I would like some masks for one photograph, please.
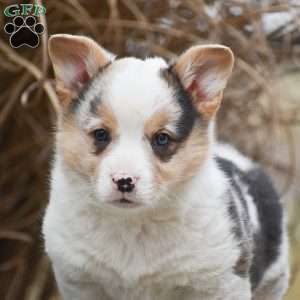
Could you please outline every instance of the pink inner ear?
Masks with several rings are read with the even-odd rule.
[[[77,58],[76,65],[75,63],[75,68],[74,73],[75,71],[74,77],[71,82],[71,85],[74,87],[79,87],[84,84],[88,81],[90,80],[90,76],[87,71],[86,65],[82,59],[83,58]]]
[[[199,82],[196,82],[200,80],[200,78],[195,78],[192,82],[187,89],[187,90],[192,96],[196,101],[206,101],[207,99],[206,95],[205,94],[202,90],[199,85]]]

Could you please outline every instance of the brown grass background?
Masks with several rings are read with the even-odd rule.
[[[23,47],[14,50],[9,44],[9,37],[2,29],[9,20],[2,13],[0,19],[0,212],[0,299],[11,300],[38,300],[59,299],[57,293],[49,262],[43,251],[43,245],[40,227],[44,209],[48,200],[48,189],[49,169],[53,152],[53,127],[58,103],[53,84],[53,75],[47,54],[47,40],[49,35],[56,33],[68,33],[88,35],[119,56],[130,55],[141,57],[157,55],[172,59],[190,45],[216,42],[230,46],[236,55],[235,70],[225,94],[224,104],[219,114],[218,127],[220,138],[231,142],[244,152],[264,164],[279,188],[288,216],[291,247],[291,283],[286,300],[300,300],[300,294],[300,169],[299,165],[300,133],[300,0],[263,1],[247,0],[210,1],[198,0],[65,0],[42,1],[47,9],[46,17],[38,19],[46,26],[46,32],[42,35],[39,47],[34,49]],[[263,27],[266,18],[280,12],[294,16],[273,32],[266,32]],[[0,11],[17,1],[0,0]]]

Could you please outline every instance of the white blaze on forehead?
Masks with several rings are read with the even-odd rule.
[[[111,108],[118,122],[120,129],[124,128],[128,129],[141,129],[144,127],[146,120],[156,112],[162,109],[175,113],[178,111],[178,107],[174,104],[174,100],[173,90],[168,87],[168,83],[161,77],[161,70],[168,67],[165,61],[159,58],[146,59],[145,61],[133,58],[125,58],[113,63],[105,74],[103,74],[102,83],[103,90],[101,94],[101,100],[108,104]]]
[[[162,77],[162,70],[168,68],[167,62],[160,58],[151,58],[144,60],[133,58],[125,58],[116,61],[107,67],[104,71],[99,73],[95,79],[91,82],[89,88],[85,92],[77,115],[81,127],[88,129],[96,126],[101,123],[101,116],[91,115],[90,110],[92,101],[98,101],[99,105],[103,104],[110,108],[118,124],[118,130],[125,133],[127,135],[133,132],[139,134],[143,131],[146,121],[156,113],[162,110],[170,115],[170,124],[166,125],[168,130],[174,130],[174,125],[181,112],[180,107],[174,100],[174,89],[168,86],[168,82]]]

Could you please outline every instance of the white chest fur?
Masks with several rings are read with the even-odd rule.
[[[181,290],[187,295],[201,289],[208,291],[219,286],[219,280],[225,277],[239,256],[239,250],[231,233],[231,227],[227,212],[226,203],[219,197],[224,183],[217,169],[209,171],[210,167],[206,168],[205,178],[206,188],[201,187],[201,194],[196,187],[202,182],[201,175],[194,179],[199,183],[192,189],[193,182],[180,198],[184,205],[175,204],[173,209],[163,209],[149,213],[119,215],[94,207],[90,203],[87,189],[67,179],[58,164],[53,173],[51,198],[44,222],[44,232],[46,243],[46,249],[54,263],[54,267],[59,268],[70,280],[99,282],[110,296],[116,299],[141,299],[141,292],[144,299],[174,299],[174,294],[179,295]],[[214,186],[209,186],[210,179],[213,179]]]

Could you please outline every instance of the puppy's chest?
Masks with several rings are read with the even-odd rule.
[[[71,241],[64,255],[69,262],[80,270],[84,270],[94,281],[99,282],[114,299],[127,299],[124,295],[128,292],[128,299],[141,299],[140,291],[149,295],[149,299],[175,299],[183,291],[193,293],[193,285],[213,285],[229,269],[238,254],[228,237],[215,231],[207,232],[198,224],[191,226],[169,223],[167,227],[157,225],[141,227],[139,229],[131,228],[114,229],[104,226],[91,233],[85,234]],[[224,252],[229,254],[224,262]]]
[[[128,235],[118,238],[108,237],[95,243],[93,249],[91,242],[85,245],[84,249],[77,246],[73,248],[73,250],[69,257],[80,257],[76,264],[82,271],[83,267],[94,282],[99,282],[106,292],[113,299],[135,300],[142,299],[182,299],[182,295],[192,295],[200,290],[211,286],[211,290],[218,287],[220,279],[224,276],[225,270],[229,268],[221,261],[222,255],[201,248],[201,239],[197,244],[186,238],[178,232],[178,238],[173,236],[173,240],[163,236],[158,237],[155,243],[141,238],[134,239]],[[83,279],[87,275],[83,272],[81,275]]]

